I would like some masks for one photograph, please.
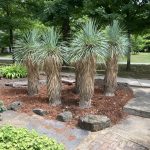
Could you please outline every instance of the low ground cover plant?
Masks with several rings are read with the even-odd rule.
[[[12,64],[14,65],[6,66],[1,66],[0,69],[0,76],[6,78],[10,79],[19,78],[23,78],[27,76],[27,70],[23,65],[17,64]]]
[[[1,127],[0,128],[0,150],[64,150],[64,146],[62,144],[58,144],[54,139],[49,138],[45,136],[39,135],[37,132],[33,131],[28,131],[27,129],[23,128],[18,128],[11,126],[7,126],[9,125]]]

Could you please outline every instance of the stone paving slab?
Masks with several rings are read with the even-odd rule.
[[[135,97],[148,96],[150,97],[150,88],[144,88],[136,87],[132,87],[132,89],[134,93],[134,95]]]
[[[76,128],[71,128],[64,123],[54,120],[46,120],[42,117],[36,115],[30,116],[27,115],[22,113],[19,113],[11,111],[7,111],[1,114],[3,119],[4,120],[0,121],[0,125],[9,124],[14,125],[18,127],[23,127],[27,128],[31,130],[32,129],[36,130],[39,134],[43,134],[56,139],[59,142],[64,144],[66,148],[66,150],[74,150],[81,142],[84,138],[88,136],[89,132]]]
[[[137,97],[130,100],[124,107],[124,111],[131,115],[142,116],[140,117],[150,118],[150,97],[146,96],[141,96],[143,97]]]
[[[145,87],[150,88],[150,80],[147,80],[137,79],[139,83],[140,83],[142,87]]]
[[[9,124],[14,125],[18,127],[25,127],[31,130],[31,129],[35,129],[38,133],[46,135],[49,137],[53,137],[54,138],[65,145],[67,150],[149,150],[150,148],[150,119],[134,116],[129,116],[123,120],[118,124],[110,128],[97,132],[90,132],[82,130],[75,128],[71,128],[66,125],[67,124],[54,120],[48,120],[42,119],[44,118],[36,115],[30,116],[29,116],[25,114],[11,111],[7,111],[7,112],[2,113],[3,121],[0,121],[0,125]]]
[[[150,119],[133,116],[129,116],[124,120],[119,123],[119,124],[107,129],[100,131],[96,133],[90,133],[90,135],[75,149],[78,150],[149,150],[150,148]]]

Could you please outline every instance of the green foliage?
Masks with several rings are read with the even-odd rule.
[[[22,78],[27,76],[27,71],[25,67],[21,65],[17,64],[13,64],[15,65],[8,66],[4,66],[0,67],[0,74],[2,77],[11,79],[18,78]]]
[[[38,45],[39,33],[38,35],[39,31],[36,29],[31,29],[33,30],[28,30],[23,33],[22,34],[18,39],[19,40],[16,40],[14,53],[15,57],[16,60],[19,61],[25,61],[30,57],[31,59],[31,56],[33,60],[34,59],[34,55],[33,55],[37,49]]]
[[[37,51],[35,53],[37,62],[39,62],[39,60],[42,60],[42,63],[44,59],[49,56],[53,57],[57,56],[58,59],[59,57],[60,62],[61,62],[63,58],[62,53],[62,46],[59,41],[60,35],[58,31],[53,27],[48,27],[47,29],[43,30],[42,34],[41,35],[41,40],[39,42],[39,46],[38,44]]]
[[[132,35],[131,40],[131,44],[132,48],[131,48],[134,53],[135,54],[141,51],[142,51],[145,46],[146,43],[143,37],[139,35],[138,36],[134,35]]]
[[[41,136],[39,135],[34,131],[28,131],[27,129],[21,128],[17,128],[10,126],[2,126],[4,127],[0,127],[0,150],[64,150],[64,146],[62,144],[58,144],[54,139],[49,138],[45,136]]]
[[[104,36],[98,29],[98,27],[95,21],[93,21],[90,19],[89,18],[83,26],[82,26],[81,30],[77,33],[76,34],[70,45],[69,53],[69,58],[72,62],[76,62],[80,60],[88,57],[89,56],[94,55],[99,57],[97,58],[102,58],[106,55],[107,43],[107,42]]]
[[[108,55],[109,53],[108,57],[112,57],[114,53],[116,57],[117,56],[123,56],[127,54],[129,44],[130,44],[127,36],[123,31],[118,21],[114,20],[112,24],[112,25],[107,26],[106,29],[106,38],[108,42],[109,47],[108,48]]]

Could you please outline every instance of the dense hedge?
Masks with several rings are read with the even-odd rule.
[[[33,131],[29,131],[26,129],[22,128],[18,128],[10,126],[2,126],[4,127],[0,127],[0,150],[64,150],[64,146],[62,144],[58,144],[54,139],[51,139],[45,136],[41,136],[36,133],[38,132]]]

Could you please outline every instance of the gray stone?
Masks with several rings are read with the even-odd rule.
[[[62,77],[61,80],[62,82],[67,84],[72,85],[74,82],[75,84],[75,79],[68,78]]]
[[[71,112],[69,111],[65,111],[61,113],[57,116],[57,119],[60,121],[66,122],[71,120],[72,118],[73,117]]]
[[[7,109],[4,105],[3,101],[1,99],[0,101],[0,113],[1,113],[7,110]]]
[[[48,112],[47,111],[42,109],[36,108],[37,109],[33,109],[33,112],[38,115],[43,116],[48,114]]]
[[[79,127],[83,129],[93,131],[93,132],[101,130],[106,128],[110,126],[111,125],[111,121],[110,120],[107,116],[101,115],[88,115],[81,117],[79,120]]]
[[[0,107],[0,112],[8,111],[7,110],[7,108],[5,106],[1,106],[3,107]]]
[[[150,118],[150,96],[144,96],[142,97],[137,97],[130,100],[124,107],[124,112],[127,112],[129,114],[143,117],[148,118]]]
[[[2,100],[0,100],[0,107],[4,106],[4,104]]]
[[[20,101],[16,101],[14,102],[7,107],[8,110],[12,110],[16,111],[20,109],[21,108],[23,103]]]
[[[44,135],[50,138],[54,138],[55,139],[60,143],[64,144],[65,148],[65,150],[75,150],[78,145],[89,135],[89,132],[84,130],[79,129],[75,127],[73,128],[69,126],[66,125],[66,123],[55,120],[52,120],[46,119],[43,117],[36,115],[27,115],[26,113],[22,113],[14,111],[7,111],[1,114],[3,119],[4,120],[0,121],[0,127],[6,124],[7,125],[9,124],[13,126],[26,128],[29,130],[33,130],[37,131],[40,135]],[[1,147],[0,149],[2,150]]]

